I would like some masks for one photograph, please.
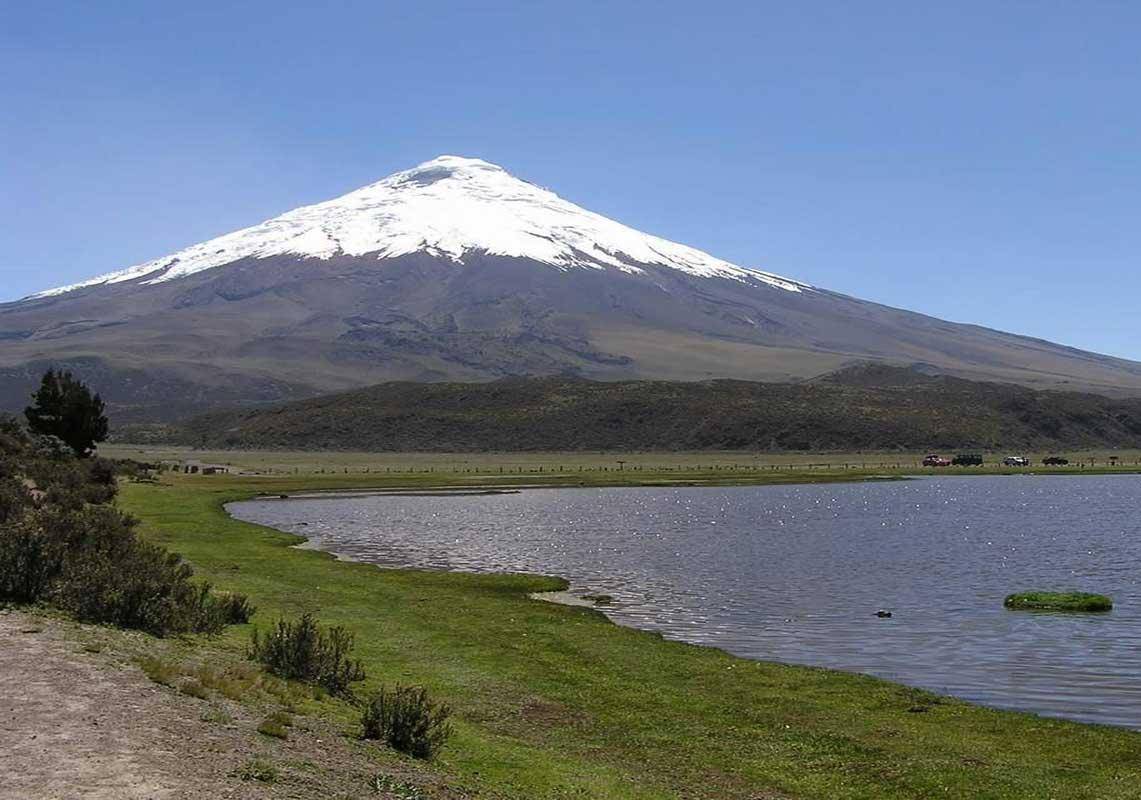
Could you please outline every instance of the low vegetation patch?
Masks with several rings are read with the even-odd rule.
[[[351,684],[365,679],[366,674],[360,661],[350,658],[354,636],[341,626],[321,627],[311,614],[305,613],[295,621],[279,620],[274,629],[264,637],[255,629],[253,633],[249,653],[251,658],[263,664],[272,674],[287,680],[296,680],[320,686],[335,696],[351,696]]]
[[[277,781],[279,774],[277,768],[267,760],[260,758],[252,758],[239,767],[235,774],[243,781],[253,781],[265,783],[273,783]]]
[[[293,717],[287,712],[279,711],[270,715],[261,722],[257,729],[259,733],[268,736],[281,739],[287,739],[289,730],[293,724]]]
[[[224,708],[219,706],[211,706],[202,711],[199,717],[201,721],[213,724],[225,726],[231,725],[234,721],[232,714]]]
[[[1111,610],[1113,606],[1112,599],[1104,595],[1079,592],[1052,592],[1033,591],[1008,595],[1003,602],[1007,609],[1020,610],[1066,611],[1073,612],[1103,612]]]
[[[292,714],[297,713],[306,701],[321,699],[328,696],[327,692],[319,687],[309,687],[283,680],[245,661],[220,665],[178,660],[148,655],[137,658],[138,665],[149,678],[156,683],[176,689],[181,693],[204,700],[216,695],[231,701],[246,704],[271,704],[280,706],[280,710],[269,718],[286,727],[292,726]]]
[[[209,698],[210,692],[208,688],[196,679],[191,678],[179,686],[179,690],[182,694],[204,700]]]
[[[400,780],[390,775],[376,775],[369,782],[370,788],[377,794],[383,794],[403,800],[426,800],[426,796],[418,786]]]
[[[176,686],[179,679],[184,674],[177,665],[162,659],[148,656],[140,659],[139,666],[147,677],[152,681],[159,684],[172,687]]]
[[[393,690],[383,688],[368,698],[362,709],[361,720],[364,739],[383,741],[394,749],[417,758],[427,760],[434,758],[453,732],[449,720],[452,711],[446,704],[433,702],[423,687],[398,687]]]

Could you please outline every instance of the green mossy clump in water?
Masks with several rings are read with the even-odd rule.
[[[1006,597],[1003,606],[1015,610],[1034,610],[1080,612],[1102,612],[1111,610],[1113,606],[1112,599],[1104,595],[1079,592],[1044,592],[1035,591],[1012,594]]]

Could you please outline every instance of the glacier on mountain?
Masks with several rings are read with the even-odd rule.
[[[382,259],[422,252],[462,263],[467,254],[478,252],[533,260],[559,269],[615,269],[635,274],[644,272],[643,266],[661,266],[692,275],[764,284],[793,293],[811,289],[810,285],[763,271],[741,267],[686,246],[640,232],[564,200],[552,192],[512,176],[500,167],[480,159],[444,155],[335,199],[301,207],[257,225],[227,234],[164,257],[86,281],[32,295],[32,299],[58,296],[78,289],[142,279],[144,284],[162,283],[244,259],[282,256],[327,259],[337,256],[372,256]]]

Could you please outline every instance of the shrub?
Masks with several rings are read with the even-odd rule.
[[[208,585],[194,582],[192,569],[178,556],[139,538],[135,521],[109,505],[116,488],[113,464],[99,459],[81,461],[50,437],[32,437],[10,418],[0,417],[0,599],[52,603],[82,620],[139,629],[159,636],[189,632],[218,633],[234,619],[248,620],[254,609],[241,595],[213,596]]]
[[[334,695],[346,696],[351,694],[350,683],[366,679],[362,663],[349,658],[353,643],[353,635],[340,626],[321,628],[311,614],[306,613],[296,621],[279,620],[269,635],[262,637],[257,630],[253,631],[249,656],[267,667],[269,671],[281,678],[320,685]]]
[[[19,518],[32,503],[31,496],[21,481],[17,480],[15,476],[10,474],[4,474],[3,466],[0,464],[0,525],[4,525]]]
[[[6,522],[0,532],[0,597],[22,602],[37,602],[45,598],[59,570],[63,554],[42,528],[26,517],[19,517]]]
[[[432,702],[423,687],[398,687],[394,690],[381,689],[370,697],[364,705],[361,714],[363,738],[383,741],[398,751],[420,759],[430,760],[438,753],[453,732],[449,720],[452,711],[446,704]]]
[[[217,633],[226,625],[221,608],[211,596],[209,584],[197,584],[192,581],[193,571],[180,557],[158,546],[141,541],[135,533],[133,521],[111,508],[89,507],[76,512],[66,512],[53,520],[55,536],[66,546],[66,555],[61,559],[49,595],[51,601],[85,621],[112,624],[122,627],[140,629],[158,636],[189,632]]]
[[[188,603],[189,625],[193,631],[209,634],[216,634],[221,632],[227,624],[227,613],[225,601],[213,594],[211,584],[205,582],[195,585]]]
[[[247,596],[237,593],[221,593],[216,596],[217,600],[221,605],[226,624],[230,625],[245,624],[249,622],[256,612],[256,607],[250,603]]]

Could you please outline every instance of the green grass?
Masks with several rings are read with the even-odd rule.
[[[148,656],[139,660],[139,666],[147,677],[153,682],[174,688],[182,675],[177,666],[159,658]]]
[[[222,504],[257,494],[364,485],[365,477],[327,475],[307,478],[200,478],[155,485],[125,485],[119,502],[142,520],[147,535],[188,557],[200,573],[224,590],[244,592],[260,609],[253,623],[265,627],[280,616],[313,611],[323,624],[343,625],[353,632],[369,677],[362,693],[386,683],[421,684],[454,709],[455,734],[434,766],[470,793],[501,798],[864,798],[1133,798],[1141,781],[1141,736],[1133,732],[986,709],[864,676],[738,659],[717,650],[665,641],[655,634],[615,626],[597,611],[532,601],[527,593],[566,588],[559,578],[383,570],[292,547],[300,538],[231,519]],[[471,475],[402,476],[401,486],[471,485]],[[568,485],[639,480],[613,473],[549,476]],[[251,626],[242,626],[203,646],[245,650]],[[346,731],[354,729],[356,715],[348,705],[328,704]],[[733,482],[729,475],[690,472],[683,479],[696,483]],[[677,472],[639,476],[649,481],[677,479]],[[816,472],[811,477],[832,481],[853,475]],[[793,480],[792,473],[772,472],[766,480]],[[535,475],[522,475],[518,483],[536,483]]]
[[[198,680],[192,678],[179,686],[180,693],[203,700],[210,698],[210,690]]]
[[[288,739],[288,730],[293,724],[293,716],[286,712],[278,711],[265,718],[258,726],[257,731],[262,734],[271,737],[281,739]]]
[[[1019,452],[1031,458],[1032,468],[1003,468],[1005,450],[988,453],[983,467],[935,469],[921,467],[928,450],[909,452],[778,452],[734,451],[609,453],[605,452],[488,452],[484,453],[301,451],[275,450],[208,450],[152,445],[102,444],[98,453],[107,458],[149,461],[197,459],[205,462],[229,464],[236,470],[276,476],[293,475],[325,479],[388,483],[420,476],[474,480],[531,475],[544,479],[582,477],[637,481],[647,477],[664,480],[678,475],[737,476],[794,472],[824,473],[1005,474],[1060,474],[1135,473],[1141,471],[1141,450],[1090,450],[1079,453],[1067,452],[1072,464],[1064,467],[1043,467],[1040,461],[1053,452]]]
[[[1104,595],[1079,592],[1052,592],[1032,591],[1008,595],[1004,601],[1005,607],[1015,610],[1031,610],[1077,612],[1103,612],[1112,610],[1113,604],[1111,598]]]

